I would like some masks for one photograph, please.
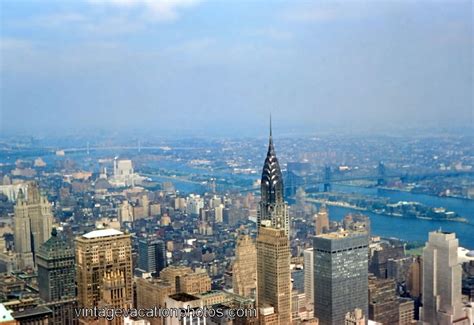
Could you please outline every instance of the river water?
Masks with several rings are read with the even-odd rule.
[[[461,216],[469,220],[470,224],[456,222],[428,220],[413,218],[404,218],[384,215],[380,215],[365,211],[362,212],[369,216],[371,221],[372,234],[387,237],[394,237],[409,241],[424,242],[428,240],[428,232],[440,229],[444,231],[455,232],[461,246],[465,247],[469,249],[474,249],[474,200],[439,197],[422,194],[417,194],[401,191],[338,185],[333,185],[333,190],[338,192],[355,193],[366,195],[384,197],[388,198],[391,202],[395,203],[399,201],[416,201],[431,207],[443,207],[456,212]],[[198,193],[205,190],[204,186],[197,184],[182,182],[178,180],[171,180],[175,185],[177,189],[184,193],[196,192]],[[353,212],[361,212],[345,208],[330,206],[329,211],[331,220],[340,220],[347,214]],[[154,177],[155,181],[171,181],[169,179]]]
[[[338,192],[355,193],[389,198],[390,202],[407,201],[415,201],[433,207],[444,207],[451,211],[455,211],[461,216],[469,220],[470,224],[446,221],[437,221],[412,218],[405,218],[374,214],[374,213],[364,211],[363,213],[369,216],[371,220],[372,234],[379,235],[385,237],[394,237],[410,241],[417,241],[424,242],[428,240],[428,233],[441,228],[444,231],[455,232],[461,246],[465,247],[469,249],[474,249],[474,200],[439,197],[421,194],[415,194],[407,192],[387,190],[379,189],[338,185],[334,185],[333,190]],[[330,218],[333,220],[341,220],[347,213],[354,212],[349,209],[337,207],[329,207]]]

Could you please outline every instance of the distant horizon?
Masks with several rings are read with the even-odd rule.
[[[263,119],[256,119],[243,123],[233,123],[229,120],[229,125],[219,126],[199,125],[192,127],[177,127],[157,124],[156,127],[122,127],[114,128],[110,126],[95,127],[87,126],[73,128],[57,126],[53,128],[40,128],[18,129],[0,128],[0,139],[11,137],[56,138],[82,136],[86,137],[137,136],[145,139],[146,137],[171,138],[201,137],[208,138],[254,138],[267,137],[269,132],[268,116]],[[272,115],[274,134],[275,138],[323,136],[383,136],[394,137],[417,136],[474,136],[474,123],[468,122],[456,125],[447,125],[441,122],[432,124],[414,125],[408,123],[401,125],[387,124],[367,126],[345,125],[310,125],[289,123],[278,116]]]
[[[196,139],[223,140],[252,140],[261,139],[265,141],[268,137],[268,124],[257,128],[245,127],[239,130],[234,126],[235,130],[214,130],[210,133],[205,130],[171,130],[133,129],[111,130],[92,128],[88,130],[46,130],[31,132],[12,131],[8,132],[0,132],[0,142],[10,139],[20,142],[30,141],[63,142],[89,142],[93,144],[97,141],[111,141],[117,143],[129,143],[134,144],[143,141],[141,146],[146,146],[146,141],[153,143],[157,141],[188,140]],[[359,129],[359,130],[341,128],[312,130],[298,129],[292,129],[274,121],[273,136],[276,140],[315,138],[319,137],[323,139],[332,137],[337,138],[364,138],[383,137],[396,139],[415,138],[474,137],[474,127],[470,126],[459,127],[419,127],[378,130]]]

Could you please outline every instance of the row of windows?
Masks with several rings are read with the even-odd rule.
[[[326,253],[334,254],[337,253],[349,251],[356,250],[369,247],[366,245],[361,245],[363,246],[353,247],[352,247],[335,251],[331,251],[315,248],[313,249],[319,252]]]

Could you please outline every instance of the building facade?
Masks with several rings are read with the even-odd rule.
[[[291,284],[290,261],[290,251],[289,242],[286,234],[283,229],[277,229],[270,227],[265,227],[265,223],[263,223],[257,238],[257,303],[260,308],[268,306],[273,307],[278,319],[278,324],[291,324]]]
[[[30,267],[34,265],[35,253],[44,242],[49,239],[52,231],[53,216],[51,210],[51,205],[45,196],[41,194],[39,189],[36,183],[29,183],[26,197],[22,191],[19,192],[14,210],[15,218],[15,250],[19,259],[18,264],[19,268]]]
[[[368,311],[368,245],[369,241],[367,232],[356,232],[341,231],[333,233],[325,234],[314,237],[313,241],[314,251],[314,314],[322,325],[336,325],[344,323],[346,314],[353,311],[357,308],[361,310],[363,314],[367,319]]]
[[[257,238],[256,242],[257,254],[257,306],[261,311],[273,309],[274,315],[264,314],[265,323],[275,322],[282,325],[291,324],[291,314],[292,310],[291,297],[291,276],[290,265],[291,257],[289,237],[290,236],[288,207],[283,198],[283,180],[279,164],[274,149],[272,137],[271,122],[270,123],[270,136],[268,150],[263,168],[261,182],[261,199],[257,216]]]
[[[75,242],[76,262],[76,275],[78,294],[77,299],[79,308],[92,308],[96,307],[119,308],[127,308],[131,307],[133,298],[132,294],[133,280],[132,265],[131,242],[131,236],[114,229],[104,229],[93,231],[76,238]],[[116,322],[120,322],[119,318]]]
[[[257,258],[256,247],[251,237],[247,235],[240,235],[237,241],[236,254],[236,258],[233,265],[233,271],[232,276],[234,293],[235,293],[248,298],[255,298],[257,275]]]
[[[329,231],[329,214],[326,206],[322,204],[317,214],[315,214],[315,235],[319,235]]]
[[[380,279],[372,275],[369,278],[369,309],[368,318],[373,321],[388,325],[399,325],[399,301],[396,292],[396,282],[392,279]]]
[[[138,266],[141,271],[152,273],[152,275],[157,276],[167,265],[166,249],[164,241],[154,238],[146,238],[139,240],[138,249]]]
[[[314,307],[314,255],[313,248],[309,248],[304,250],[304,289],[306,301],[306,306],[312,311]]]
[[[40,298],[45,302],[47,307],[53,311],[53,316],[50,324],[62,325],[76,324],[77,320],[74,311],[76,301],[75,268],[75,257],[73,248],[65,239],[60,238],[55,228],[53,228],[51,238],[41,245],[36,255],[38,274],[38,285]]]
[[[437,231],[429,233],[429,239],[423,250],[423,270],[422,303],[423,307],[420,308],[420,319],[424,324],[437,325],[452,324],[457,320],[462,319],[466,316],[463,310],[461,287],[462,269],[458,259],[458,240],[454,233]],[[458,324],[468,324],[468,319],[465,323],[455,323]]]

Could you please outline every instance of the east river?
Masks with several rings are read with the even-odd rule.
[[[394,237],[410,241],[425,242],[428,238],[428,233],[441,228],[444,231],[455,232],[461,246],[470,249],[474,249],[474,200],[432,196],[421,194],[414,194],[408,192],[349,186],[334,185],[333,190],[338,192],[355,193],[389,198],[390,202],[407,201],[413,201],[421,203],[431,207],[443,207],[449,210],[457,213],[468,220],[469,224],[460,222],[427,220],[423,219],[398,217],[377,214],[365,211],[361,211],[370,217],[371,221],[372,234],[379,235],[385,237]],[[336,207],[329,207],[329,212],[331,220],[341,220],[347,213],[356,212],[346,208]]]
[[[408,241],[414,241],[422,243],[428,240],[428,232],[440,229],[444,231],[455,232],[461,246],[474,250],[474,200],[432,196],[421,194],[415,194],[403,191],[338,185],[333,185],[334,192],[355,193],[388,198],[391,202],[408,201],[419,202],[427,206],[434,207],[443,207],[450,211],[454,211],[462,217],[466,218],[470,223],[466,223],[449,221],[440,221],[421,219],[409,217],[399,217],[377,214],[366,211],[358,211],[340,207],[333,206],[329,207],[330,220],[341,220],[347,213],[362,213],[369,216],[371,220],[371,224],[372,234],[384,237],[392,237],[402,239]],[[194,191],[198,192],[203,190],[201,186],[178,181],[173,181],[177,189],[185,193]]]
[[[467,219],[469,223],[446,221],[438,221],[404,217],[399,217],[377,214],[366,211],[354,211],[350,209],[333,206],[329,207],[330,219],[335,220],[340,220],[347,214],[353,212],[361,212],[369,216],[371,221],[372,234],[387,237],[394,237],[409,241],[423,242],[427,241],[429,232],[439,229],[456,233],[462,247],[474,250],[474,200],[431,196],[422,194],[415,194],[402,191],[339,185],[333,185],[333,190],[337,192],[352,193],[389,198],[390,202],[406,201],[419,202],[430,207],[442,207],[455,212],[462,217]],[[192,192],[199,193],[205,191],[205,186],[169,177],[157,177],[152,177],[157,182],[169,181],[173,182],[177,190],[184,194]],[[184,162],[164,160],[152,163],[153,167],[181,171],[187,174],[191,171],[195,173],[208,173],[204,170],[192,169]],[[90,168],[97,164],[90,160],[82,160],[83,153],[67,154],[77,161],[82,161],[83,168]],[[51,155],[44,155],[44,160],[51,164],[64,158]],[[3,157],[0,161],[13,163],[19,157]],[[240,175],[236,178],[245,179],[254,179],[256,175]],[[221,171],[219,177],[229,177],[228,171]],[[101,157],[100,152],[94,152],[97,157]]]

